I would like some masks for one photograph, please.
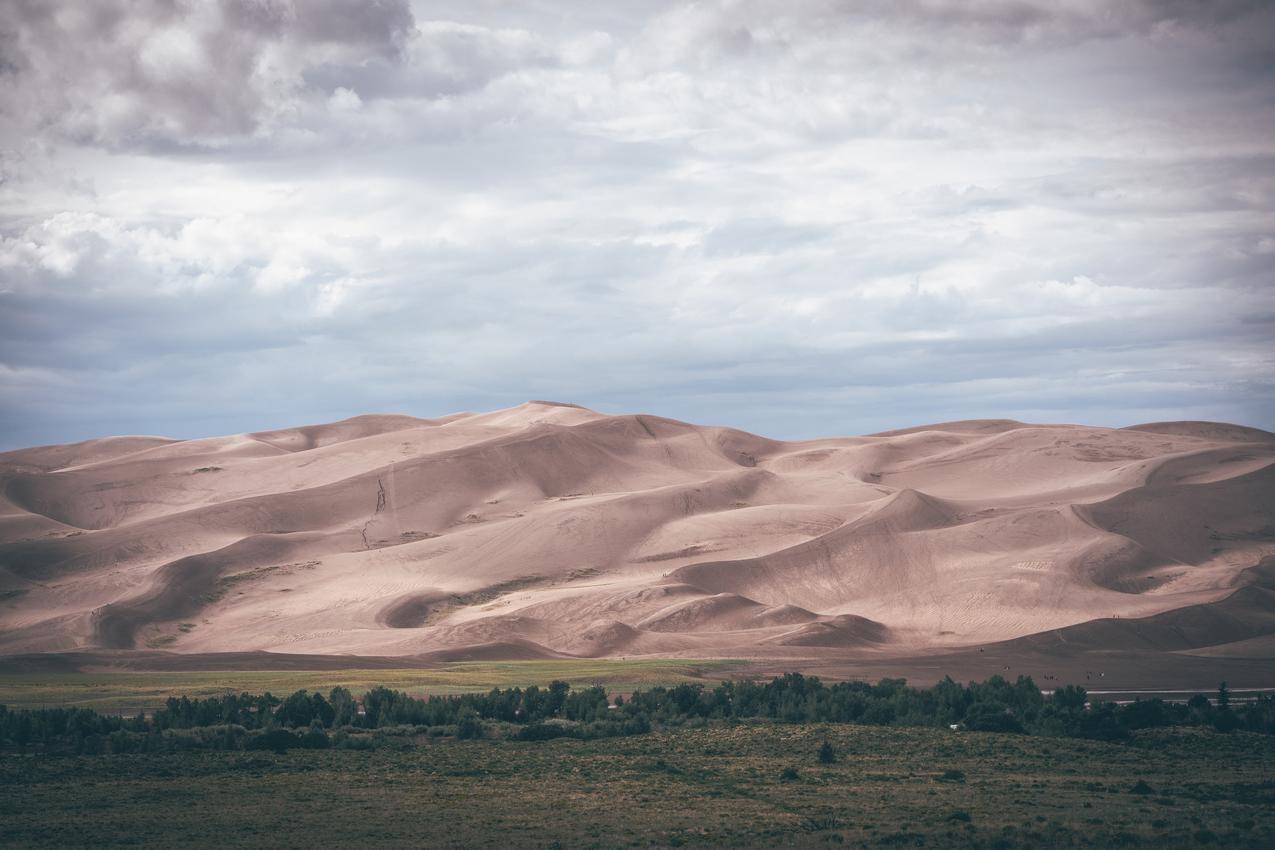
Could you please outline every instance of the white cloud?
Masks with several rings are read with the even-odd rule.
[[[1275,426],[1270,343],[1275,316],[1269,244],[1275,231],[1275,128],[1267,51],[1275,14],[1259,4],[1170,4],[882,2],[722,3],[579,6],[571,16],[536,7],[377,3],[223,2],[216,4],[11,4],[0,16],[5,154],[0,159],[0,442],[12,445],[112,431],[192,432],[250,428],[386,408],[426,414],[543,396],[725,422],[782,435],[863,431],[955,416],[1002,415],[1117,423],[1201,415]]]

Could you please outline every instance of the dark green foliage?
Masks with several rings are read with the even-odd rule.
[[[1117,709],[1117,717],[1122,725],[1132,730],[1161,727],[1171,725],[1172,719],[1167,704],[1158,698],[1149,700],[1138,700]]]
[[[1044,705],[1035,720],[1036,731],[1063,736],[1115,741],[1129,739],[1130,727],[1122,724],[1115,705],[1111,703],[1087,704],[1087,692],[1078,686],[1065,686],[1055,691]]]
[[[464,740],[471,740],[483,737],[484,727],[477,713],[470,708],[461,714],[457,721],[457,738]]]
[[[522,727],[514,736],[516,740],[529,741],[542,741],[571,736],[571,730],[560,724],[551,724],[536,722]]]
[[[825,740],[821,745],[818,752],[818,759],[821,764],[831,764],[835,763],[837,759],[835,751],[831,743]]]
[[[1231,732],[1241,727],[1241,720],[1232,712],[1228,710],[1219,710],[1214,715],[1212,721],[1213,728],[1220,732]]]
[[[327,749],[331,747],[331,740],[320,723],[316,718],[307,732],[299,734],[299,740],[298,747],[305,749]]]
[[[781,772],[780,779],[785,782],[796,781],[799,777],[799,771],[794,767],[789,766],[784,768]]]
[[[288,697],[279,708],[275,715],[276,721],[281,725],[293,727],[308,726],[316,720],[325,728],[333,723],[335,712],[331,705],[317,692],[309,696],[305,690],[300,690]]]
[[[119,717],[82,709],[11,710],[0,705],[0,749],[91,755],[112,752],[149,752],[191,749],[324,748],[333,745],[325,730],[345,730],[338,747],[364,731],[400,727],[418,730],[418,735],[452,733],[461,738],[481,738],[493,727],[497,736],[533,741],[562,737],[592,739],[644,734],[658,728],[764,719],[788,723],[848,723],[868,725],[959,727],[979,732],[1026,733],[1119,742],[1131,738],[1132,731],[1171,726],[1207,726],[1223,731],[1275,732],[1275,700],[1269,694],[1232,706],[1224,684],[1220,689],[1217,707],[1200,695],[1183,704],[1148,699],[1120,707],[1110,703],[1091,704],[1083,687],[1063,686],[1045,698],[1028,676],[1011,682],[999,676],[964,686],[947,678],[930,688],[912,688],[900,679],[826,684],[819,679],[792,672],[767,682],[725,681],[710,689],[700,683],[648,688],[610,705],[604,687],[573,688],[561,681],[547,687],[496,689],[484,694],[418,697],[384,687],[371,688],[359,702],[347,689],[334,687],[328,697],[301,690],[281,700],[272,695],[232,694],[204,699],[172,698],[151,716]],[[835,763],[836,754],[819,749],[821,763]],[[393,739],[411,747],[411,737]]]
[[[1087,691],[1082,687],[1074,685],[1065,685],[1053,692],[1050,699],[1051,704],[1061,710],[1070,711],[1076,711],[1083,710],[1087,702]]]
[[[1022,724],[1009,708],[1004,705],[993,702],[980,702],[970,707],[963,721],[967,729],[975,731],[1021,733],[1025,731]]]
[[[279,753],[285,753],[288,749],[300,747],[300,737],[282,728],[273,728],[253,736],[248,740],[246,748],[250,750],[269,750]]]
[[[330,692],[328,702],[333,712],[333,717],[330,725],[339,727],[353,725],[357,716],[357,704],[352,694],[344,687],[335,687]]]

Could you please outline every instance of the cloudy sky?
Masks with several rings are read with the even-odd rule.
[[[1275,428],[1275,5],[1268,2],[1053,0],[769,0],[765,2],[434,2],[317,0],[9,0],[0,6],[0,449],[126,432],[194,436],[323,421],[376,410],[432,415],[552,397],[610,412],[643,411],[788,437],[857,433],[953,418],[998,417],[1111,425],[1194,417]]]

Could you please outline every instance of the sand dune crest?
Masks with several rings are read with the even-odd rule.
[[[649,415],[609,416],[571,404],[535,401],[504,410],[423,419],[389,414],[194,441],[125,436],[0,454],[0,653],[109,649],[456,659],[668,655],[773,658],[874,655],[1027,640],[1033,652],[1125,644],[1174,653],[1242,643],[1250,652],[1272,638],[1269,556],[1275,555],[1275,434],[1218,423],[1154,423],[1117,429],[980,420],[912,427],[864,437],[786,442]]]

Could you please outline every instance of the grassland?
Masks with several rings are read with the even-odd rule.
[[[579,687],[603,683],[611,692],[629,692],[637,688],[704,680],[709,674],[722,674],[743,667],[740,662],[654,659],[650,660],[545,660],[494,662],[455,662],[428,669],[363,669],[308,671],[218,671],[194,672],[118,671],[0,675],[0,703],[18,708],[83,707],[105,712],[131,713],[155,708],[173,694],[203,697],[233,692],[288,694],[299,689],[326,691],[339,684],[357,694],[379,684],[416,695],[460,693],[545,683],[558,678]]]
[[[84,757],[0,756],[0,844],[7,846],[387,846],[394,847],[907,846],[1052,847],[1085,846],[1275,847],[1275,738],[1180,728],[1139,733],[1133,745],[928,729],[751,723],[685,728],[622,739],[528,743],[422,738],[413,749],[294,751],[284,754],[202,752]],[[816,753],[826,739],[838,754],[834,764],[820,764]]]

